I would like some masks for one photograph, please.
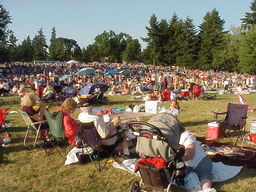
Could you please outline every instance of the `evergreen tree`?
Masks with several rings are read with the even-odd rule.
[[[221,49],[223,49],[224,43],[224,38],[225,32],[223,31],[224,27],[224,20],[221,19],[217,10],[215,9],[211,12],[209,12],[205,15],[203,23],[200,26],[199,38],[200,48],[199,54],[198,67],[204,69],[210,69],[214,58],[212,57]]]
[[[57,50],[56,45],[56,41],[55,43],[56,35],[56,30],[54,26],[52,29],[52,30],[50,42],[49,51],[49,57],[51,60],[55,60],[57,58],[56,53],[56,48]]]
[[[169,36],[167,40],[166,52],[166,56],[167,60],[166,63],[169,65],[176,65],[176,58],[178,55],[178,51],[180,47],[181,41],[180,43],[182,30],[183,25],[182,20],[178,18],[178,17],[175,13],[170,20],[169,23]]]
[[[11,22],[11,16],[10,18],[9,13],[0,3],[0,62],[3,62],[9,60],[8,55],[9,57],[8,44],[7,46],[8,38],[8,31],[7,27]]]
[[[167,21],[164,19],[162,19],[159,23],[158,28],[158,32],[156,36],[155,45],[155,52],[156,52],[158,57],[157,64],[161,64],[168,63],[168,57],[166,57],[167,51],[168,53],[167,47],[168,49],[168,40],[170,35],[169,34],[169,27]]]
[[[242,25],[245,30],[251,29],[250,28],[250,27],[256,24],[256,0],[255,0],[251,3],[250,10],[253,12],[247,12],[245,13],[245,17],[241,19],[242,21]]]
[[[256,26],[251,26],[249,30],[243,37],[240,44],[239,53],[239,59],[240,61],[238,65],[238,69],[242,72],[246,73],[255,74],[256,72],[256,64],[255,60],[256,50]]]
[[[23,41],[19,46],[18,44],[17,51],[17,60],[23,61],[30,62],[33,60],[33,56],[34,54],[33,49],[32,42],[29,36],[28,35],[27,39],[23,40]]]
[[[32,42],[34,55],[33,58],[35,60],[46,60],[48,56],[47,49],[46,38],[44,34],[43,33],[42,27],[38,32],[38,33],[34,38]]]
[[[238,53],[241,40],[242,36],[241,29],[241,27],[232,27],[231,26],[230,33],[225,35],[224,41],[225,43],[224,47],[217,52],[216,53],[213,60],[212,67],[215,69],[227,71],[238,71],[238,68],[237,68],[239,61],[239,57]]]
[[[185,21],[183,21],[182,28],[180,35],[179,45],[179,49],[177,49],[176,58],[176,65],[180,66],[185,67],[191,68],[196,66],[196,62],[198,57],[198,52],[197,37],[195,27],[193,24],[193,23],[192,19],[188,18],[187,17]]]
[[[18,40],[14,35],[13,31],[10,31],[10,33],[8,43],[8,48],[10,55],[10,61],[15,61],[17,58],[17,44],[16,44]]]
[[[148,44],[146,48],[149,55],[149,60],[145,62],[148,62],[153,63],[154,66],[158,61],[159,56],[157,50],[157,37],[159,29],[158,28],[159,22],[158,24],[157,17],[154,15],[152,15],[149,21],[149,27],[146,27],[147,33],[147,37],[141,39],[144,41]]]
[[[51,41],[53,40],[56,39],[56,30],[54,26],[52,29],[51,36],[50,42]]]

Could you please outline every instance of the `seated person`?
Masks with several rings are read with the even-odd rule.
[[[99,135],[103,140],[102,139],[103,146],[103,150],[108,152],[112,152],[116,148],[118,141],[118,140],[117,136],[112,136],[117,133],[117,128],[119,128],[121,121],[119,117],[116,117],[109,122],[110,123],[105,123],[102,116],[98,116],[93,114],[92,113],[93,106],[89,103],[83,103],[81,109],[82,112],[79,114],[78,119],[81,123],[88,123],[93,121],[96,129]],[[129,155],[128,144],[126,139],[125,138],[122,142],[122,146],[124,155]]]
[[[155,94],[154,91],[150,91],[145,97],[144,100],[147,101],[154,101],[158,100],[158,98]]]
[[[21,105],[21,110],[25,112],[31,117],[32,121],[36,122],[45,120],[44,119],[43,111],[45,110],[44,106],[36,106],[38,102],[38,98],[36,94],[32,92],[29,93],[28,93],[22,98]],[[48,128],[48,124],[47,123],[43,123],[41,126],[41,130],[42,129]]]
[[[18,94],[18,96],[22,97],[26,94],[25,85],[23,84],[21,84],[17,92]]]
[[[42,98],[46,100],[51,99],[55,98],[54,97],[54,92],[53,88],[49,85],[48,85],[44,88]]]
[[[78,122],[71,117],[71,114],[76,110],[78,105],[77,104],[73,99],[69,98],[62,103],[60,111],[61,110],[63,114],[63,121],[64,133],[67,138],[68,138],[68,142],[72,145],[76,145],[76,141],[79,141],[78,134],[80,131],[80,127],[79,122]]]
[[[164,101],[164,96],[161,91],[155,91],[155,96],[156,96],[158,101]]]
[[[131,90],[129,86],[126,84],[125,85],[123,89],[123,93],[122,91],[121,95],[130,95],[131,94]]]
[[[171,96],[171,94],[170,90],[168,90],[167,86],[165,86],[164,91],[163,90],[162,94],[164,98],[164,101],[169,101]]]
[[[17,94],[19,89],[19,87],[16,83],[11,90],[10,93],[11,94]]]
[[[212,162],[209,156],[207,156],[201,146],[199,141],[197,141],[194,135],[193,135],[188,131],[184,131],[181,135],[180,139],[179,144],[184,146],[185,148],[185,153],[183,157],[183,161],[184,160],[187,167],[187,171],[193,171],[197,174],[199,179],[201,183],[202,192],[216,192],[215,188],[211,188],[212,178]]]

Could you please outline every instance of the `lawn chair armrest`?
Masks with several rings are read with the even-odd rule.
[[[48,121],[43,120],[45,121],[41,121],[33,122],[33,125],[42,124],[42,123],[46,123]]]
[[[219,115],[224,115],[228,113],[226,112],[220,112],[212,111],[213,115],[214,113],[214,118],[218,118]]]

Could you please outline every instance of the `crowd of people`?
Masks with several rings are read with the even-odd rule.
[[[197,70],[174,67],[146,66],[141,64],[99,63],[95,62],[94,63],[61,65],[57,64],[40,64],[34,65],[30,63],[14,63],[6,64],[1,72],[3,77],[0,83],[0,95],[16,94],[22,98],[21,103],[21,109],[29,115],[34,122],[44,120],[43,107],[35,108],[40,99],[48,99],[55,98],[59,94],[69,90],[67,93],[73,93],[66,98],[60,107],[59,111],[63,113],[63,126],[65,135],[68,139],[70,145],[79,146],[83,140],[83,131],[80,124],[84,123],[93,122],[96,129],[103,142],[104,151],[114,151],[119,144],[119,154],[126,156],[130,155],[129,149],[134,143],[130,142],[134,137],[130,133],[126,125],[129,121],[121,121],[118,116],[105,122],[102,116],[99,116],[92,113],[93,106],[89,99],[79,105],[71,97],[76,95],[81,88],[88,84],[106,84],[110,87],[109,94],[116,95],[144,95],[146,92],[145,100],[153,100],[170,101],[170,107],[164,111],[178,118],[180,114],[180,108],[178,100],[172,97],[172,92],[177,93],[182,90],[192,90],[194,85],[200,86],[205,91],[216,91],[221,89],[231,94],[235,92],[245,92],[255,88],[256,82],[256,76],[247,74],[242,74],[223,72]],[[184,131],[181,136],[180,144],[185,146],[185,154],[183,158],[188,170],[192,170],[197,173],[201,182],[202,190],[209,192],[216,190],[211,187],[211,174],[212,164],[210,159],[205,154],[193,135],[189,131]],[[79,76],[75,75],[76,71],[85,67],[92,67],[96,70],[94,74]],[[127,75],[116,74],[114,75],[104,75],[109,70],[129,70],[131,74]],[[80,113],[77,121],[71,116],[78,107],[80,107]],[[74,76],[64,79],[60,78],[67,73]],[[48,129],[47,122],[41,126],[44,131]],[[121,140],[115,135],[121,130]],[[27,85],[32,92],[27,92]]]
[[[107,84],[110,88],[109,94],[114,95],[143,95],[145,91],[153,91],[152,97],[156,97],[161,100],[168,100],[169,91],[192,90],[193,86],[196,85],[202,86],[204,91],[210,91],[223,90],[223,93],[226,92],[231,94],[237,91],[247,93],[249,93],[251,89],[254,89],[256,84],[256,76],[254,75],[233,73],[212,70],[206,71],[195,69],[189,69],[171,66],[156,66],[140,64],[103,63],[94,62],[92,63],[66,64],[59,64],[43,63],[39,64],[25,63],[12,63],[2,64],[0,72],[2,74],[0,80],[0,95],[17,94],[24,97],[25,92],[24,87],[28,85],[34,90],[38,90],[36,94],[47,99],[57,95],[53,95],[59,93],[65,89],[71,87],[76,92],[86,85],[91,83],[95,84],[102,83]],[[91,67],[95,69],[95,74],[80,76],[75,75],[76,72],[85,67]],[[124,74],[105,75],[105,73],[110,70],[114,70],[119,71],[126,70],[130,73]],[[73,76],[62,80],[61,77],[68,74]],[[162,91],[157,93],[155,90]]]

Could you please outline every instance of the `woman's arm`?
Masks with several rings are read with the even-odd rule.
[[[183,157],[184,162],[185,161],[188,161],[193,159],[195,155],[195,143],[194,143],[192,144],[191,144],[185,147],[185,153]]]

